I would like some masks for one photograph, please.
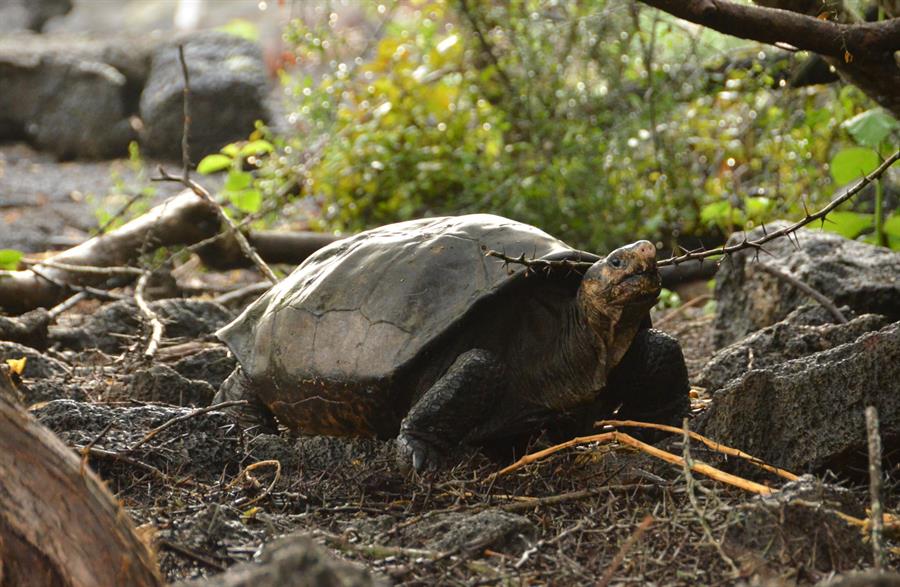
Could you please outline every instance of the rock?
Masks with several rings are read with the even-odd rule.
[[[8,317],[0,316],[0,341],[16,342],[38,350],[44,350],[47,344],[48,328],[51,319],[47,310],[40,308],[25,313],[16,317]]]
[[[199,414],[168,427],[142,446],[133,451],[128,450],[142,439],[147,432],[174,418],[189,414],[190,409],[152,405],[129,407],[85,403],[69,400],[55,400],[32,409],[32,414],[42,423],[62,438],[70,446],[83,447],[96,439],[95,448],[128,456],[163,471],[175,472],[179,475],[195,475],[200,482],[216,482],[224,472],[235,475],[239,470],[243,452],[239,428],[227,414],[215,411]],[[90,465],[105,479],[121,478],[127,487],[133,482],[134,469],[123,471],[115,459],[92,458]],[[108,425],[110,429],[101,435]],[[142,468],[136,471],[147,473]]]
[[[238,564],[224,573],[202,580],[178,583],[176,587],[321,587],[373,587],[385,583],[372,577],[367,570],[351,563],[337,559],[307,536],[300,534],[291,534],[265,545],[257,562]]]
[[[9,342],[0,342],[0,362],[4,362],[9,359],[17,359],[26,358],[26,364],[22,377],[26,379],[42,379],[57,376],[63,376],[69,371],[65,364],[41,353],[32,348],[20,344]]]
[[[775,324],[801,305],[810,301],[807,296],[788,283],[758,268],[756,264],[764,264],[789,274],[822,293],[838,306],[846,305],[858,314],[872,313],[886,316],[892,321],[900,318],[900,253],[844,238],[832,233],[801,229],[796,233],[801,245],[799,249],[787,238],[777,239],[764,245],[768,254],[760,253],[757,260],[753,250],[741,251],[722,263],[716,278],[715,296],[717,300],[714,339],[715,348],[721,348],[757,330]],[[762,236],[762,229],[756,229],[746,235],[751,240]],[[768,233],[785,225],[781,221],[766,226]],[[733,244],[743,238],[743,232],[732,236],[729,242]]]
[[[777,324],[762,329],[716,352],[700,373],[695,383],[709,392],[713,392],[722,388],[731,380],[739,377],[751,369],[762,369],[851,342],[866,332],[877,330],[885,325],[887,321],[883,316],[868,314],[853,319],[847,324],[828,323],[835,318],[819,305],[799,307]]]
[[[734,517],[735,523],[727,528],[722,547],[745,568],[770,565],[774,568],[812,569],[824,573],[856,567],[862,562],[871,560],[871,548],[863,542],[859,528],[844,521],[834,512],[839,512],[856,517],[865,517],[865,510],[848,489],[818,482],[809,475],[787,484],[780,491],[770,496],[758,497],[741,507],[741,514]]]
[[[883,447],[897,446],[900,441],[900,322],[895,322],[877,331],[864,334],[853,342],[766,368],[752,370],[732,381],[714,394],[709,409],[697,418],[694,426],[700,432],[722,443],[739,448],[774,465],[798,472],[820,471],[827,469],[850,475],[865,471],[867,462],[865,408],[871,404],[879,410]]]
[[[52,152],[60,158],[103,158],[127,154],[127,145],[136,135],[130,124],[127,94],[127,79],[123,73],[108,63],[61,46],[40,47],[31,35],[13,35],[0,43],[0,83],[5,89],[0,95],[0,139],[9,140],[26,139],[37,147]]]
[[[51,18],[68,13],[72,8],[72,0],[4,0],[0,5],[0,32],[5,33],[28,30],[35,31],[41,31],[45,23]]]
[[[451,512],[427,519],[417,524],[408,532],[409,538],[424,545],[430,549],[442,552],[460,552],[472,555],[479,555],[486,549],[514,555],[520,554],[534,541],[538,531],[532,522],[523,516],[496,509],[492,509],[473,514]]]
[[[172,365],[172,368],[184,377],[193,380],[204,381],[217,390],[234,369],[237,362],[224,346],[219,346],[214,348],[205,349],[181,359]]]
[[[141,137],[142,144],[149,154],[180,159],[183,128],[183,76],[177,49],[178,42],[184,42],[185,58],[189,72],[191,92],[190,103],[192,119],[190,142],[191,152],[195,159],[218,150],[227,143],[247,137],[253,131],[256,120],[268,121],[269,113],[265,103],[268,85],[260,47],[249,41],[223,32],[205,31],[161,46],[154,54],[150,75],[140,100],[140,114],[144,127]]]
[[[133,300],[122,300],[102,307],[85,321],[82,326],[51,330],[50,336],[52,341],[67,349],[78,350],[97,348],[106,353],[119,353],[126,349],[141,332],[141,316]],[[211,301],[174,298],[151,302],[150,306],[165,324],[164,338],[175,338],[196,339],[208,336],[232,320],[233,314],[219,304]]]
[[[180,406],[209,406],[216,390],[207,382],[188,379],[184,377],[172,368],[165,365],[158,364],[148,368],[140,369],[132,375],[129,388],[130,395],[134,400],[160,402]]]

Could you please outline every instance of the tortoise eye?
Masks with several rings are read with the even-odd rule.
[[[624,263],[622,259],[620,257],[616,256],[609,259],[609,262],[610,266],[616,269],[623,267]]]

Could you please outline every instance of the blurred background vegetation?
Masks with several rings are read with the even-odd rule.
[[[871,170],[898,145],[898,122],[850,84],[804,85],[797,83],[797,72],[810,65],[811,56],[720,35],[637,3],[618,0],[538,1],[432,0],[364,4],[352,22],[327,6],[317,25],[297,18],[284,33],[286,68],[281,80],[289,90],[291,131],[275,133],[262,128],[249,144],[233,145],[200,166],[206,172],[230,168],[225,194],[245,213],[258,213],[269,202],[303,198],[312,227],[348,233],[399,220],[450,213],[491,212],[534,224],[580,248],[601,252],[638,237],[655,239],[662,246],[712,244],[733,231],[785,216],[794,218],[827,202],[836,190]],[[834,215],[826,229],[900,248],[900,221],[896,189],[889,178]]]

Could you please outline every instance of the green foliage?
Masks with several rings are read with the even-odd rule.
[[[831,174],[837,184],[842,185],[850,182],[872,172],[880,164],[878,152],[870,148],[858,147],[851,147],[840,150],[831,160],[830,167]]]
[[[250,171],[243,170],[246,164],[255,165],[259,155],[271,153],[275,150],[275,146],[268,141],[258,138],[253,138],[249,141],[229,144],[224,147],[220,153],[208,155],[201,160],[197,166],[197,171],[202,174],[207,175],[227,170],[227,174],[221,194],[231,205],[241,213],[252,214],[259,212],[263,202],[263,196],[257,184],[257,177]]]
[[[21,259],[22,259],[23,255],[22,251],[11,249],[0,249],[0,270],[16,270]]]
[[[367,17],[385,20],[381,36],[369,44],[353,44],[354,36],[337,27],[337,16],[318,27],[296,20],[285,35],[307,71],[323,71],[321,75],[284,76],[292,91],[297,136],[272,139],[276,151],[260,154],[261,166],[252,185],[264,200],[294,181],[322,207],[318,227],[350,232],[402,219],[447,213],[492,212],[533,223],[579,247],[603,251],[640,236],[671,244],[684,235],[716,236],[780,217],[795,217],[830,200],[836,184],[872,168],[872,153],[896,133],[896,122],[882,110],[866,111],[867,99],[852,86],[799,91],[780,88],[776,76],[792,65],[776,52],[706,31],[688,32],[673,18],[645,7],[600,0],[573,3],[527,0],[505,2],[424,0],[393,5]],[[325,146],[312,162],[302,155],[320,140]],[[871,151],[857,151],[853,141]]]
[[[157,192],[157,188],[151,181],[149,173],[137,142],[131,141],[128,148],[129,156],[126,165],[130,172],[130,177],[126,177],[122,172],[114,167],[110,173],[113,184],[112,191],[102,197],[90,194],[86,197],[94,210],[94,214],[99,226],[108,231],[117,228],[129,220],[148,211]]]

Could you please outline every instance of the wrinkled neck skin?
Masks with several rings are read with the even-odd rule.
[[[627,351],[653,303],[621,305],[623,304],[606,303],[601,306],[590,301],[580,290],[574,305],[583,317],[582,324],[593,342],[593,346],[599,355],[598,368],[602,369],[604,382],[610,371],[617,366]]]

